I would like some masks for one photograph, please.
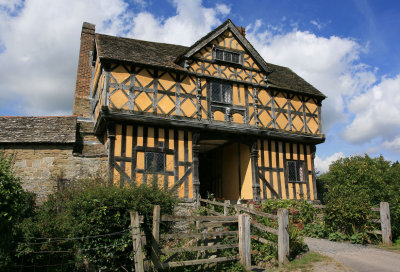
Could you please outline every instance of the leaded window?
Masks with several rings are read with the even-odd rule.
[[[215,59],[217,60],[224,61],[232,63],[240,64],[241,63],[240,59],[241,55],[242,54],[234,52],[218,49],[216,49],[215,52]]]
[[[228,82],[216,81],[212,81],[210,84],[211,94],[211,98],[212,102],[217,102],[221,103],[230,104],[232,103],[232,84],[226,83]]]
[[[300,161],[287,161],[287,169],[288,181],[291,182],[304,182],[304,172],[303,174],[304,163]]]
[[[165,171],[165,153],[159,152],[146,152],[145,155],[145,170],[149,172],[161,173]]]

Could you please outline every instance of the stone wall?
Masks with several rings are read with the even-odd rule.
[[[33,192],[37,195],[37,202],[40,203],[47,198],[47,196],[55,191],[57,187],[57,179],[62,174],[63,179],[77,179],[86,177],[92,175],[104,173],[104,170],[107,169],[107,155],[92,157],[78,156],[73,153],[73,145],[69,144],[16,144],[8,145],[0,144],[0,150],[4,150],[6,154],[15,154],[15,172],[17,176],[21,178],[24,189]]]

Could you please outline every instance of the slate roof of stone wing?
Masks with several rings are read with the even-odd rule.
[[[23,117],[15,116],[0,116],[0,143],[75,143],[76,139],[76,128],[77,116],[31,117],[21,116]]]
[[[96,41],[99,58],[104,59],[131,62],[141,64],[180,70],[185,70],[173,61],[187,51],[189,47],[179,45],[160,43],[146,41],[120,37],[110,36],[102,34],[96,34]],[[295,73],[289,68],[272,64],[265,62],[271,73],[267,77],[270,83],[279,88],[288,89],[297,92],[316,96],[322,98],[326,96]]]

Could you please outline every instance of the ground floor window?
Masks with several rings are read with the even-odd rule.
[[[147,172],[162,173],[165,171],[165,153],[159,152],[146,152],[145,155],[145,169]]]
[[[303,172],[304,167],[304,163],[301,161],[287,161],[287,171],[288,181],[291,182],[304,182],[304,170]]]

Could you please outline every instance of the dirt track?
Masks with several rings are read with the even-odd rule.
[[[354,271],[367,272],[396,272],[400,271],[400,254],[376,248],[369,246],[355,245],[347,243],[333,242],[325,239],[305,238],[305,241],[311,250],[322,254],[332,258]]]

